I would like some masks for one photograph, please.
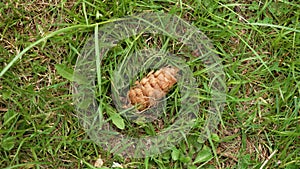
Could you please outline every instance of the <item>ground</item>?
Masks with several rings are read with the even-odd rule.
[[[0,168],[93,168],[97,159],[102,159],[102,167],[110,167],[117,162],[125,168],[291,168],[300,168],[300,117],[299,113],[300,95],[300,3],[296,0],[251,1],[247,0],[227,1],[223,0],[187,1],[132,1],[126,0],[120,1],[80,0],[76,1],[40,0],[29,1],[21,0],[5,0],[0,3],[0,142]],[[93,142],[89,137],[78,120],[72,99],[71,86],[72,81],[70,73],[74,67],[78,56],[87,38],[93,34],[96,24],[100,27],[106,22],[111,22],[115,19],[141,12],[163,12],[176,15],[192,24],[210,38],[223,64],[227,88],[225,105],[221,121],[216,130],[208,140],[199,140],[201,127],[196,125],[185,141],[181,141],[175,148],[159,155],[142,159],[121,158],[112,154]],[[125,123],[127,129],[133,130],[136,126]],[[205,88],[201,91],[209,90]]]

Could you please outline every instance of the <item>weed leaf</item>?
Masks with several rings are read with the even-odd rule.
[[[115,113],[113,113],[112,115],[111,113],[111,118],[113,123],[117,128],[121,129],[121,130],[125,128],[125,124],[123,119],[119,114]]]
[[[73,69],[68,68],[66,65],[60,64],[56,64],[55,67],[59,75],[60,75],[68,80],[73,81]]]
[[[12,150],[14,146],[14,142],[15,138],[11,137],[6,137],[8,138],[4,138],[1,143],[1,147],[5,150],[8,151]]]
[[[211,151],[209,147],[205,146],[204,146],[202,150],[200,151],[195,159],[195,162],[194,160],[193,164],[205,162],[209,160],[213,157]]]
[[[171,154],[172,158],[174,161],[178,160],[180,155],[180,151],[177,149],[173,149]]]
[[[15,118],[18,114],[13,111],[9,110],[4,114],[4,121],[3,126],[6,126],[7,124],[11,124],[12,120],[16,119]]]

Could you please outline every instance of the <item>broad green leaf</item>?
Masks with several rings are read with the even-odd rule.
[[[116,112],[114,108],[108,105],[105,105],[106,112],[109,114],[110,118],[115,126],[120,129],[124,129],[125,127],[124,119],[120,116],[120,114]]]
[[[11,92],[9,91],[2,91],[2,98],[5,100],[10,98],[11,96]]]
[[[213,133],[211,136],[211,139],[216,142],[219,142],[220,140],[219,136],[217,134]]]
[[[123,119],[120,115],[116,113],[112,113],[111,116],[112,121],[115,126],[120,129],[124,129],[125,128],[125,124]]]
[[[155,130],[152,124],[147,124],[149,125],[146,125],[144,129],[145,129],[146,134],[153,136],[157,135],[156,134]]]
[[[174,150],[173,148],[171,155],[173,160],[175,161],[179,159],[180,154],[180,150],[179,150],[175,148]]]
[[[197,166],[193,165],[189,165],[188,168],[189,169],[197,169]]]
[[[239,165],[239,168],[245,168],[249,167],[250,163],[251,164],[250,160],[251,162],[251,158],[250,154],[248,154],[241,156],[241,157]]]
[[[203,137],[201,135],[199,138],[198,136],[197,142],[203,144],[205,141]]]
[[[3,119],[4,117],[4,121],[3,126],[6,126],[7,124],[11,124],[10,123],[18,114],[11,110],[8,110],[4,115]]]
[[[13,149],[15,142],[14,143],[15,139],[14,137],[6,137],[8,138],[4,138],[1,143],[1,146],[4,150],[9,151],[12,149]]]
[[[213,156],[209,147],[208,146],[204,146],[202,150],[198,153],[196,158],[195,159],[193,163],[194,164],[205,162],[211,159]]]
[[[56,64],[55,67],[57,71],[57,73],[68,80],[73,81],[73,69],[68,68],[66,65],[58,64]]]
[[[191,158],[190,157],[181,155],[179,159],[181,162],[186,163],[190,162],[191,160]]]

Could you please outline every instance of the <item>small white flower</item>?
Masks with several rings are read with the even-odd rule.
[[[122,168],[124,167],[120,164],[116,162],[113,162],[112,168]]]
[[[103,161],[101,158],[98,158],[94,164],[94,167],[98,168],[102,167],[104,162]]]

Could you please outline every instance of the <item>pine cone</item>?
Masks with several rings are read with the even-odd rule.
[[[135,86],[130,89],[128,93],[128,97],[132,105],[138,105],[138,110],[141,111],[156,104],[158,100],[159,100],[165,96],[169,90],[177,81],[176,77],[175,76],[179,70],[179,69],[174,67],[168,66],[169,67],[164,67],[154,73],[154,71],[151,71],[147,76],[143,78],[140,82],[138,81],[135,82]]]

